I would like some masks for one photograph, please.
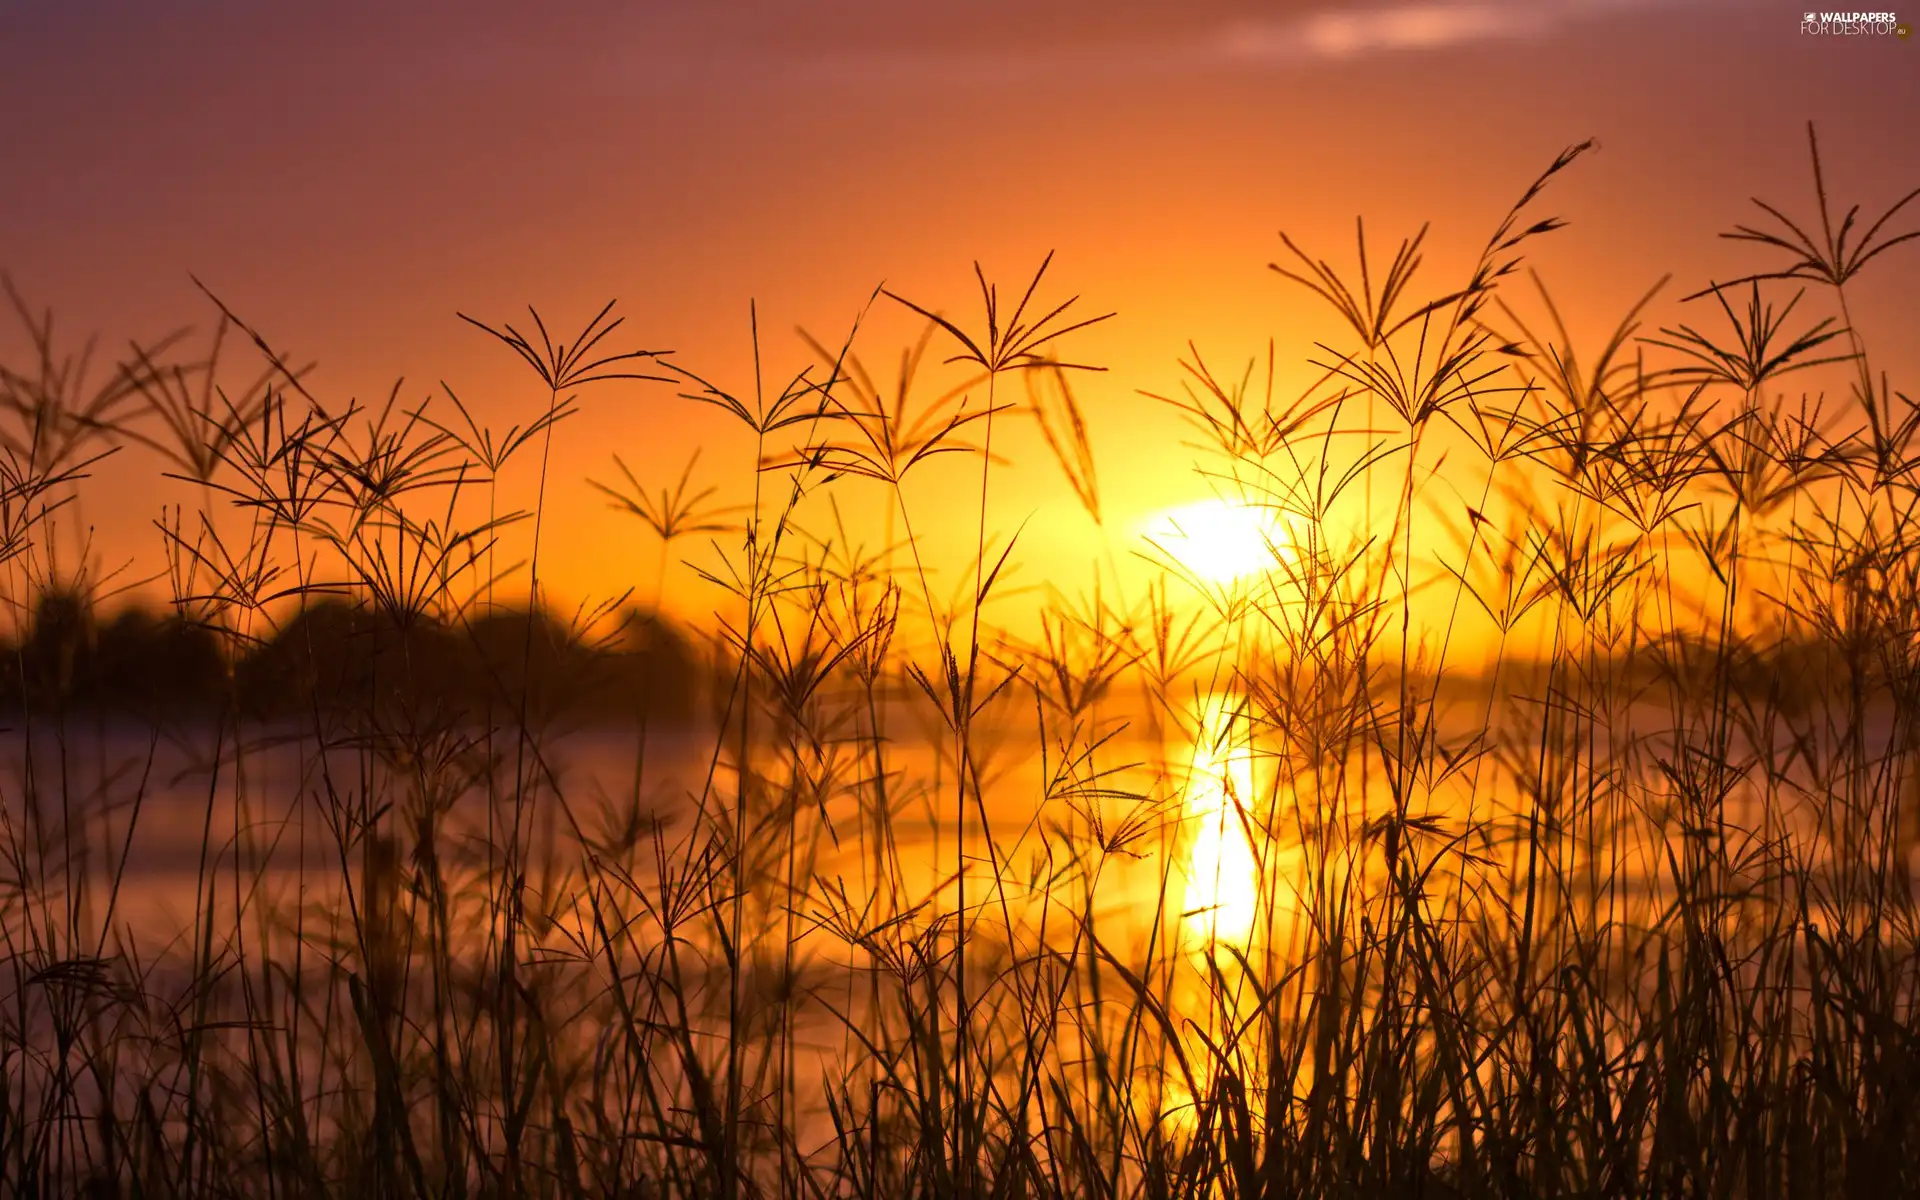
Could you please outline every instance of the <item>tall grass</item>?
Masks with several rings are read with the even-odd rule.
[[[1098,317],[1054,292],[1048,263],[1010,289],[977,274],[977,316],[881,291],[870,302],[927,325],[890,377],[867,365],[861,319],[783,376],[764,364],[755,320],[752,380],[737,388],[630,343],[610,304],[575,334],[468,319],[531,372],[531,418],[501,432],[458,399],[338,405],[311,394],[305,371],[224,304],[204,354],[180,334],[98,366],[9,288],[30,353],[0,376],[0,560],[15,613],[13,765],[1,823],[0,1174],[15,1195],[1204,1196],[1891,1195],[1920,1192],[1920,974],[1911,852],[1920,820],[1920,409],[1878,370],[1854,318],[1861,269],[1894,270],[1915,191],[1872,220],[1834,208],[1812,137],[1813,207],[1761,204],[1753,273],[1688,295],[1674,324],[1642,332],[1655,288],[1598,347],[1576,346],[1525,256],[1561,223],[1540,211],[1547,189],[1589,149],[1570,148],[1521,194],[1458,282],[1427,290],[1422,229],[1379,275],[1362,226],[1355,274],[1287,239],[1278,283],[1327,304],[1351,341],[1307,352],[1318,380],[1295,400],[1278,396],[1276,351],[1236,378],[1192,353],[1173,407],[1214,490],[1277,530],[1265,568],[1221,582],[1152,541],[1147,577],[1109,557],[1084,597],[1009,591],[1021,548],[994,504],[1007,422],[1032,421],[1092,523],[1106,518],[1073,346]],[[657,609],[683,555],[707,598],[705,711],[687,723],[634,696],[625,783],[569,764],[608,729],[605,707],[581,714],[562,641],[593,647],[666,635],[622,596],[552,619],[539,577],[554,450],[611,387],[676,393],[752,443],[736,494],[682,475],[672,487],[593,484],[659,546],[652,576],[631,583]],[[212,640],[196,703],[106,710],[76,673],[86,614],[45,598],[113,589],[56,535],[106,455],[138,442],[203,497],[158,521],[180,636]],[[293,685],[263,717],[250,663],[305,656],[302,679],[339,677],[329,611],[380,645],[335,686]],[[191,846],[170,886],[187,898],[178,937],[156,935],[144,845]],[[936,515],[908,478],[956,457],[979,471]],[[434,672],[449,638],[473,645],[483,682],[449,691]],[[931,557],[958,504],[971,538],[965,563]],[[1844,379],[1844,398],[1784,400],[1787,379]],[[519,474],[539,499],[527,513],[502,509],[500,483]],[[235,341],[260,365],[234,384]]]

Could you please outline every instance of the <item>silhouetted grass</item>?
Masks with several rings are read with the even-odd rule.
[[[0,375],[0,557],[19,626],[4,681],[15,746],[0,830],[0,1170],[13,1194],[953,1197],[1901,1195],[1920,1191],[1920,979],[1912,851],[1920,815],[1920,407],[1877,372],[1850,313],[1856,273],[1906,239],[1908,195],[1872,221],[1833,209],[1815,148],[1815,207],[1761,205],[1756,273],[1689,296],[1686,321],[1642,334],[1651,292],[1599,347],[1576,346],[1524,256],[1561,224],[1537,209],[1578,145],[1528,187],[1459,284],[1424,291],[1424,228],[1380,274],[1362,226],[1356,274],[1287,239],[1282,281],[1330,304],[1352,344],[1309,351],[1320,380],[1297,400],[1275,396],[1273,360],[1224,376],[1194,349],[1173,406],[1216,492],[1285,531],[1266,569],[1219,583],[1154,544],[1149,584],[1107,563],[1089,596],[1007,594],[1019,547],[991,516],[1006,421],[1031,419],[1092,521],[1108,514],[1068,350],[1091,318],[1053,292],[1047,263],[1013,289],[978,274],[976,314],[875,293],[928,328],[890,376],[866,365],[856,326],[783,375],[761,360],[739,390],[627,342],[610,305],[576,335],[472,321],[538,377],[531,421],[492,431],[459,402],[330,406],[271,342],[223,305],[208,354],[177,337],[131,350],[101,382],[12,291],[33,354]],[[538,579],[551,438],[609,386],[671,389],[753,439],[741,504],[696,479],[593,485],[660,545],[652,576],[631,583],[659,608],[676,551],[693,563],[716,616],[697,645],[618,598],[558,620]],[[127,440],[161,451],[206,503],[160,520],[175,609],[100,623],[43,539],[82,478]],[[936,459],[968,461],[969,562],[931,562],[916,478]],[[168,941],[138,899],[146,846],[173,846],[186,921]],[[619,789],[569,770],[583,734],[612,728],[633,756]],[[1846,398],[1785,400],[1778,381],[1815,367],[1850,380]],[[264,366],[230,394],[217,364],[244,337]],[[503,512],[496,480],[533,471],[542,505]],[[847,535],[843,505],[885,525],[877,550]]]

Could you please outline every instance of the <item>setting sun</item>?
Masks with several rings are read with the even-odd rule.
[[[1150,545],[1203,581],[1222,584],[1268,571],[1290,556],[1293,550],[1283,523],[1270,508],[1213,498],[1167,510],[1147,524],[1143,534]]]

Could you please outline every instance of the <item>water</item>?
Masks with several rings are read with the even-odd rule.
[[[973,999],[1024,971],[1044,982],[1049,953],[1085,963],[1093,940],[1153,989],[1173,1025],[1141,1040],[1139,1103],[1175,1124],[1192,1118],[1185,1068],[1217,1054],[1257,1081],[1266,1047],[1246,966],[1306,998],[1323,988],[1317,947],[1341,882],[1358,908],[1392,901],[1381,816],[1395,811],[1383,769],[1281,756],[1237,693],[1197,697],[1177,732],[1135,725],[1082,759],[1087,742],[1045,746],[1019,725],[981,729],[980,794],[961,790],[944,740],[894,713],[884,742],[858,726],[829,741],[762,745],[744,823],[750,868],[737,912],[725,873],[709,889],[722,903],[675,927],[689,956],[718,961],[714,918],[738,922],[741,976],[695,984],[689,1022],[719,1046],[735,1003],[754,1009],[790,968],[801,997],[777,1038],[757,1015],[749,1024],[760,1053],[784,1040],[796,1126],[826,1137],[819,1087],[849,1074],[865,1053],[849,1032],[889,1019],[878,974],[909,978],[913,963],[887,960],[926,928],[935,956],[966,942]],[[407,886],[426,843],[455,894],[445,930],[457,957],[481,958],[502,936],[493,899],[507,842],[524,845],[530,901],[541,914],[520,953],[564,972],[601,954],[595,920],[619,912],[630,961],[655,952],[696,844],[738,831],[738,773],[709,730],[580,729],[537,739],[469,734],[419,744],[410,755],[254,728],[239,741],[202,726],[159,737],[135,726],[96,723],[10,732],[0,743],[0,834],[8,849],[7,931],[14,945],[60,959],[120,954],[144,966],[146,986],[164,993],[190,971],[189,951],[220,954],[285,954],[296,933],[319,971],[330,961],[376,979],[382,929],[422,929],[427,899]],[[1549,812],[1539,875],[1577,889],[1540,898],[1542,925],[1556,908],[1632,928],[1672,899],[1669,850],[1688,847],[1682,816],[1651,801],[1674,790],[1652,761],[1676,759],[1663,710],[1632,712],[1639,762],[1575,758],[1588,777],[1559,780],[1554,795],[1576,795],[1597,781],[1614,790],[1585,814]],[[1404,805],[1416,822],[1392,852],[1414,856],[1434,923],[1516,910],[1528,869],[1517,835],[1546,807],[1521,800],[1526,760],[1482,757],[1422,786]],[[1814,877],[1838,878],[1861,839],[1823,820],[1822,764],[1848,747],[1799,744],[1797,767],[1772,781],[1750,767],[1727,787],[1727,836],[1741,847],[1788,844]],[[1129,1017],[1123,989],[1105,1012],[1075,1012],[1050,1045],[1063,1065]],[[1864,782],[1898,790],[1900,723],[1879,713],[1863,737],[1890,773]],[[1447,739],[1478,729],[1485,706],[1467,705],[1442,726]],[[1815,901],[1823,925],[1846,919],[1845,904]],[[607,1036],[600,1022],[568,1028],[587,1041]],[[1752,736],[1729,743],[1731,758],[1750,758]]]
[[[537,739],[467,733],[421,747],[434,761],[342,744],[321,753],[312,737],[254,728],[238,739],[201,725],[159,736],[134,725],[97,721],[0,735],[0,819],[13,870],[47,894],[75,897],[76,930],[160,949],[188,934],[216,876],[222,901],[337,901],[362,873],[366,826],[416,846],[418,814],[432,809],[448,862],[483,871],[517,830],[531,861],[561,867],[637,828],[683,848],[701,812],[731,824],[736,780],[730,753],[715,757],[712,730],[656,729],[643,746],[633,729],[582,729]],[[1136,723],[1084,761],[1016,726],[981,733],[982,801],[957,789],[949,745],[898,719],[877,751],[871,735],[761,750],[754,767],[765,776],[748,823],[775,820],[749,837],[795,838],[808,875],[853,898],[890,886],[897,904],[957,897],[964,876],[970,910],[985,900],[1000,908],[999,925],[1049,899],[1057,922],[1092,915],[1115,945],[1139,951],[1176,916],[1182,941],[1244,947],[1296,922],[1317,850],[1350,852],[1368,821],[1393,807],[1378,765],[1366,779],[1347,766],[1301,768],[1272,755],[1270,730],[1257,730],[1240,695],[1222,692],[1197,698],[1181,732],[1155,734]],[[1823,781],[1803,731],[1781,728],[1779,745],[1797,747],[1802,763],[1770,788],[1752,764],[1728,789],[1724,811],[1732,837],[1793,841],[1802,862],[1828,862],[1848,838],[1822,811]],[[1527,816],[1512,779],[1527,764],[1482,757],[1408,802],[1409,813],[1433,816],[1429,852],[1473,823],[1516,833]],[[1682,822],[1680,813],[1616,801],[1581,834],[1634,868],[1610,885],[1637,894]],[[1647,748],[1627,791],[1654,799],[1675,785],[1650,777],[1683,760],[1659,741],[1667,714],[1646,706],[1631,717]],[[1877,716],[1864,741],[1888,774],[1861,786],[1898,790],[1904,763],[1889,714]],[[1074,839],[1110,843],[1114,850],[1064,894],[1059,859]],[[1483,838],[1456,847],[1499,859],[1502,847]],[[1470,706],[1446,736],[1461,737],[1479,722]],[[642,854],[630,868],[652,881],[658,868]],[[1751,760],[1748,738],[1735,738],[1729,756]],[[889,812],[876,802],[883,754]],[[1482,874],[1518,873],[1511,860]],[[1298,800],[1302,791],[1340,799]]]

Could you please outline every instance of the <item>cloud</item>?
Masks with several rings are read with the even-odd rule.
[[[873,30],[857,49],[782,41],[752,45],[719,43],[623,64],[626,78],[665,87],[694,81],[850,86],[963,87],[1070,81],[1117,81],[1241,71],[1264,72],[1319,63],[1349,64],[1389,54],[1435,54],[1484,44],[1565,36],[1575,25],[1694,6],[1699,0],[1416,0],[1364,8],[1298,7],[1254,17],[1151,21],[1157,30],[1136,23],[1125,33],[1053,22],[1045,34],[1015,31],[999,44],[954,46],[925,25]]]
[[[1563,0],[1557,3],[1417,3],[1367,9],[1326,10],[1295,18],[1237,21],[1220,29],[1214,45],[1224,59],[1252,64],[1278,64],[1317,60],[1341,61],[1388,52],[1433,51],[1487,42],[1535,38],[1558,32],[1576,22],[1652,6],[1652,0]]]

